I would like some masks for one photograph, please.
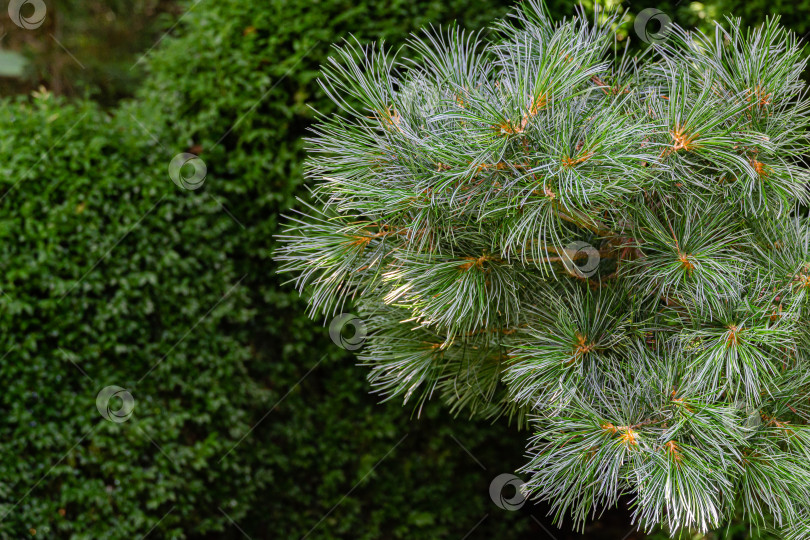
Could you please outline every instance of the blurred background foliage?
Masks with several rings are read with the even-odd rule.
[[[493,505],[487,489],[494,476],[518,468],[526,435],[508,426],[454,419],[434,404],[418,420],[396,403],[378,404],[351,355],[333,345],[320,321],[308,321],[299,298],[275,276],[271,258],[278,217],[306,193],[302,173],[305,134],[315,118],[311,107],[326,113],[334,110],[316,84],[318,68],[330,54],[330,44],[354,34],[362,41],[384,39],[394,48],[422,26],[457,22],[466,28],[483,28],[508,10],[511,0],[272,0],[266,1],[46,0],[47,17],[40,29],[20,30],[3,10],[0,20],[0,134],[0,318],[4,331],[0,337],[0,537],[93,538],[243,538],[401,538],[543,538],[549,527],[544,508],[527,503],[520,512],[506,512]],[[632,40],[633,13],[654,6],[682,24],[710,30],[713,20],[729,10],[755,25],[773,11],[802,36],[809,28],[810,3],[718,1],[624,4],[630,10],[619,34]],[[133,418],[119,425],[101,419],[94,404],[99,389],[114,384],[131,390],[136,402]],[[198,153],[209,169],[203,188],[184,192],[168,179],[167,164],[178,152]],[[553,529],[555,538],[641,538],[631,527],[624,506],[590,525],[583,536]],[[742,520],[711,538],[747,538]],[[554,0],[548,6],[559,17],[573,12],[573,3]]]
[[[0,90],[6,95],[13,93],[27,93],[41,85],[60,95],[90,97],[107,106],[133,93],[142,79],[143,71],[134,66],[137,60],[158,41],[162,34],[178,20],[187,7],[182,2],[159,0],[62,0],[46,2],[47,14],[42,26],[34,30],[26,30],[14,24],[5,8],[9,2],[4,2],[0,15],[0,47],[6,54],[0,56],[0,73],[11,73],[17,76],[0,78]],[[23,6],[23,16],[33,11],[33,5]]]

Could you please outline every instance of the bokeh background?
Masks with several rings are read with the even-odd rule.
[[[493,478],[521,467],[527,434],[507,425],[452,417],[438,404],[428,404],[420,413],[396,403],[377,403],[352,355],[331,342],[323,321],[308,320],[304,303],[276,272],[272,256],[280,216],[308,193],[302,174],[304,138],[318,111],[334,110],[317,85],[318,66],[330,55],[330,44],[354,35],[363,42],[383,39],[394,48],[422,26],[453,24],[480,30],[509,11],[512,0],[17,0],[23,19],[36,16],[39,2],[47,11],[36,28],[22,28],[6,9],[0,10],[0,409],[0,538],[398,538],[611,539],[666,538],[639,534],[630,526],[629,500],[590,523],[582,535],[554,528],[544,506],[527,503],[516,512],[498,508],[488,494]],[[810,31],[810,0],[728,0],[657,2],[631,1],[620,4],[628,12],[617,35],[643,47],[632,31],[635,14],[654,6],[679,24],[712,32],[713,22],[732,12],[753,26],[775,13],[801,37]],[[166,167],[183,151],[199,155],[208,172],[200,189],[184,190],[170,180]],[[121,421],[106,421],[97,405],[99,391],[113,385],[127,390],[135,402],[132,414]],[[688,538],[750,538],[742,517],[725,530]],[[552,0],[548,7],[558,18],[573,13],[574,3]]]

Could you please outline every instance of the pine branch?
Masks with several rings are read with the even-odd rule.
[[[371,331],[361,357],[375,392],[420,407],[430,397],[442,399],[453,413],[489,418],[505,417],[533,427],[524,491],[550,503],[558,524],[570,517],[577,529],[625,496],[632,497],[634,522],[644,529],[710,529],[722,526],[739,507],[754,526],[797,538],[807,532],[810,498],[810,223],[796,208],[810,201],[810,174],[802,157],[810,141],[810,109],[800,42],[773,19],[751,31],[732,18],[711,37],[673,26],[668,40],[635,57],[616,47],[612,30],[621,14],[598,11],[591,22],[583,14],[555,23],[539,0],[526,0],[510,20],[496,22],[490,39],[454,28],[425,31],[396,54],[354,41],[341,45],[323,71],[322,86],[342,112],[321,118],[309,141],[313,203],[291,218],[276,257],[299,289],[309,295],[311,314],[331,314],[352,302]]]

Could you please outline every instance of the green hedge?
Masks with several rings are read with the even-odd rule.
[[[378,405],[353,358],[329,342],[326,330],[303,317],[302,302],[275,277],[271,259],[278,212],[287,209],[301,190],[302,137],[313,116],[304,103],[326,104],[313,79],[332,42],[352,31],[362,38],[401,37],[422,24],[458,19],[469,26],[486,24],[505,9],[497,1],[468,10],[463,1],[364,3],[330,0],[299,7],[282,2],[253,3],[229,1],[199,3],[152,55],[148,80],[137,99],[108,114],[88,102],[71,103],[46,95],[3,101],[0,111],[0,250],[0,318],[4,331],[0,340],[0,412],[0,537],[130,538],[148,534],[156,538],[241,537],[240,529],[254,538],[300,538],[317,525],[308,538],[413,538],[462,537],[481,521],[471,537],[518,536],[532,525],[526,514],[501,511],[488,498],[491,478],[519,467],[524,436],[507,427],[451,420],[438,406],[429,406],[417,421],[395,404]],[[176,153],[189,150],[201,154],[210,172],[201,190],[183,191],[168,179],[167,166]],[[103,419],[95,406],[99,390],[112,384],[129,390],[136,404],[131,418],[120,424]]]
[[[251,351],[238,335],[223,330],[247,321],[253,314],[245,288],[237,287],[240,271],[218,244],[232,222],[211,200],[185,196],[152,172],[164,161],[141,151],[139,128],[122,116],[111,118],[89,103],[73,104],[43,94],[32,100],[5,101],[0,109],[0,161],[3,165],[0,276],[0,312],[3,358],[0,368],[3,420],[0,424],[1,532],[14,539],[33,530],[49,535],[94,538],[145,533],[173,505],[174,509],[162,524],[166,531],[208,530],[223,526],[215,506],[236,492],[250,498],[259,488],[239,461],[215,462],[235,437],[231,430],[273,402],[272,392],[248,373]],[[129,388],[137,403],[130,421],[119,424],[103,420],[96,408],[96,395],[108,384]]]

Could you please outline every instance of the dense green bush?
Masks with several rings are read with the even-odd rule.
[[[247,374],[248,346],[223,330],[252,317],[244,288],[236,287],[241,275],[218,241],[231,222],[209,199],[186,197],[150,169],[164,166],[161,157],[143,152],[138,127],[122,117],[112,119],[90,104],[71,104],[46,95],[4,103],[0,115],[2,178],[2,251],[0,276],[3,362],[0,366],[2,401],[0,476],[3,480],[0,531],[15,539],[30,529],[58,535],[93,538],[144,533],[173,508],[161,525],[166,531],[207,530],[223,525],[217,506],[237,492],[248,498],[260,487],[245,470],[244,461],[217,461],[238,435],[230,431],[272,401],[270,391]],[[136,400],[135,415],[121,424],[103,420],[95,406],[97,392],[112,384],[129,389]]]

